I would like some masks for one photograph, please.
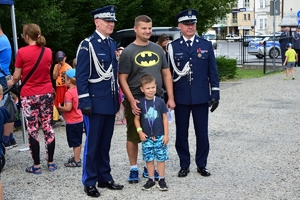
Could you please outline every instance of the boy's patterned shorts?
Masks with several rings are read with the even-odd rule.
[[[162,136],[157,136],[155,137],[155,141],[151,138],[153,137],[148,137],[146,141],[142,142],[142,146],[143,160],[146,162],[150,162],[154,160],[154,159],[159,162],[163,162],[167,160],[168,160],[168,147],[167,145],[163,145],[162,138],[163,140],[164,135],[160,135]]]

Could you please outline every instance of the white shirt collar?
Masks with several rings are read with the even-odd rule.
[[[102,40],[106,39],[106,37],[104,37],[101,33],[96,30],[96,32],[100,37]]]
[[[191,40],[191,44],[190,45],[192,46],[195,36],[195,34],[192,38],[188,39],[186,37],[182,36],[185,42],[188,40]]]

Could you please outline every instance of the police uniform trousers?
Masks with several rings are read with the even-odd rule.
[[[95,114],[93,113],[89,118],[89,126],[84,149],[83,162],[83,169],[82,182],[85,187],[90,186],[94,186],[98,180],[99,183],[110,181],[114,179],[111,177],[110,159],[109,154],[111,142],[112,137],[114,128],[115,115],[111,115]]]
[[[298,62],[296,61],[295,67],[296,66],[300,67],[300,49],[295,49],[295,50],[298,55]]]
[[[282,65],[284,63],[286,56],[285,57],[286,47],[286,43],[284,44],[280,44],[281,53]]]
[[[196,137],[196,152],[195,159],[197,167],[206,167],[209,150],[208,127],[208,102],[203,104],[191,105],[186,105],[176,104],[175,111],[176,133],[176,138],[175,147],[180,160],[180,167],[188,168],[190,165],[190,156],[188,138],[189,121],[190,117],[190,113],[192,113],[193,120],[195,133]],[[195,145],[194,141],[191,141],[190,145]]]

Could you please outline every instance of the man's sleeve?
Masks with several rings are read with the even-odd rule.
[[[129,74],[131,71],[131,67],[130,58],[128,54],[127,55],[126,47],[121,54],[119,61],[119,66],[118,73],[123,74]]]
[[[89,94],[89,86],[88,88],[89,83],[88,81],[90,74],[90,69],[91,71],[90,65],[90,61],[89,42],[85,41],[84,41],[79,45],[77,55],[76,77],[76,82],[78,94],[79,102],[79,108],[85,108],[90,107],[92,106]]]
[[[216,59],[214,53],[212,44],[210,42],[209,53],[209,78],[211,89],[211,99],[215,99],[218,100],[220,99],[220,95],[219,80],[218,71],[216,63]]]

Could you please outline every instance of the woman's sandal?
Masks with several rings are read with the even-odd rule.
[[[72,157],[68,159],[68,163],[65,163],[64,166],[67,167],[81,167],[81,160],[78,162],[77,163],[74,159],[74,157]]]
[[[54,163],[50,164],[48,164],[48,170],[51,171],[55,171],[57,169],[57,165]]]
[[[34,168],[36,167],[32,166],[29,166],[31,167],[28,167],[24,170],[28,173],[38,174],[42,174],[41,169],[41,167]]]

